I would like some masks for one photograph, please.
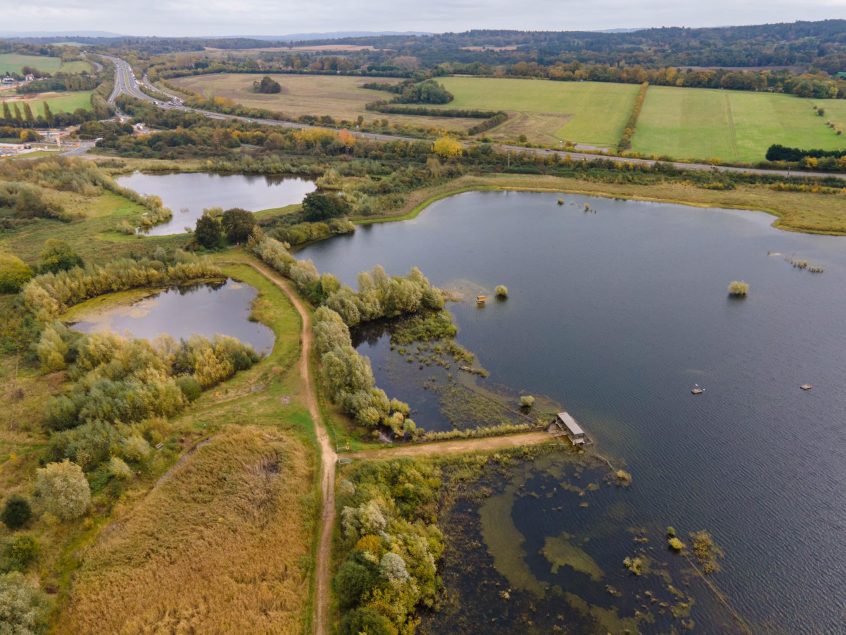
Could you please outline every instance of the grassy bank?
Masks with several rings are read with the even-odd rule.
[[[608,183],[552,176],[492,174],[465,176],[446,183],[412,192],[407,198],[405,205],[394,215],[353,219],[359,225],[412,219],[434,202],[462,192],[485,190],[514,190],[559,192],[706,207],[762,211],[777,217],[772,225],[783,230],[817,234],[846,235],[846,195],[811,192],[775,191],[766,185],[740,185],[732,190],[715,190],[702,188],[683,182],[665,182],[647,185],[624,183]]]

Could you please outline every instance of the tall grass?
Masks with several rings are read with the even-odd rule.
[[[306,448],[293,438],[271,428],[229,427],[176,466],[148,496],[102,533],[99,541],[86,552],[55,632],[83,635],[105,633],[300,633],[307,608],[308,564],[313,508],[310,494],[311,470]]]

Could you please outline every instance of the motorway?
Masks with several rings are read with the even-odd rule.
[[[108,101],[113,105],[117,97],[124,94],[154,104],[163,109],[173,109],[200,114],[212,119],[240,121],[284,128],[299,129],[319,127],[296,122],[231,115],[185,106],[180,99],[168,91],[146,84],[151,89],[171,97],[171,101],[164,101],[153,98],[142,91],[131,67],[126,61],[116,57],[102,55],[115,65],[115,87]],[[654,160],[540,148],[533,148],[504,144],[492,144],[493,149],[501,153],[528,154],[535,156],[549,156],[556,155],[566,160],[587,162],[601,160],[610,161],[614,163],[650,167],[659,162]],[[748,167],[720,166],[710,164],[689,162],[660,162],[682,170],[707,171],[723,173],[737,173],[757,175],[793,176],[819,179],[835,177],[846,180],[846,174],[840,173],[781,170]],[[418,138],[357,131],[350,131],[355,137],[381,142],[404,141],[411,142],[422,141]]]

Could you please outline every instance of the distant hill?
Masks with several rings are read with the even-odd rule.
[[[78,30],[74,31],[0,31],[0,38],[10,39],[51,38],[117,38],[124,37],[120,34],[104,31],[95,31]]]

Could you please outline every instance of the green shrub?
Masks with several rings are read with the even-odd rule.
[[[0,572],[5,573],[13,571],[26,571],[33,562],[37,559],[39,551],[38,543],[34,537],[27,535],[19,535],[5,542],[0,555]]]
[[[495,294],[498,299],[506,299],[508,296],[508,288],[504,285],[497,285],[495,289]]]
[[[520,404],[521,408],[528,410],[533,406],[535,402],[535,398],[531,395],[524,395],[520,397]]]
[[[223,230],[220,218],[207,211],[197,220],[194,233],[194,239],[197,244],[207,249],[213,250],[221,247],[223,240]]]
[[[43,500],[47,511],[64,520],[71,520],[82,516],[87,510],[90,503],[90,486],[80,466],[67,460],[57,463],[49,463],[43,468],[37,469],[36,482],[36,489]]]
[[[201,394],[202,388],[196,378],[192,375],[183,375],[177,378],[176,383],[188,401],[194,402]]]
[[[29,501],[24,497],[17,494],[12,494],[5,502],[3,510],[0,518],[6,527],[12,530],[19,529],[23,527],[31,520],[32,512]]]
[[[54,273],[84,266],[84,262],[80,256],[74,252],[70,245],[63,241],[52,239],[48,239],[45,243],[40,255],[40,259],[38,269],[40,273],[50,272]]]
[[[47,628],[50,605],[46,595],[34,586],[19,572],[0,575],[0,632],[15,635],[37,635],[46,632]]]
[[[302,205],[304,216],[307,221],[321,221],[348,216],[351,210],[349,202],[337,195],[315,191],[306,195]]]
[[[358,604],[374,587],[378,580],[378,571],[375,565],[366,561],[360,562],[353,560],[348,560],[339,567],[333,582],[341,609],[345,610]]]
[[[113,477],[124,480],[132,478],[133,474],[132,470],[120,457],[113,456],[109,462],[109,472]]]
[[[21,259],[11,254],[4,254],[0,253],[0,292],[5,293],[16,293],[20,291],[24,284],[32,278],[33,273],[30,267]]]
[[[341,635],[360,635],[364,633],[367,635],[398,635],[399,631],[391,622],[389,618],[383,615],[374,609],[368,608],[359,608],[347,613],[342,620],[340,627],[340,631]]]

